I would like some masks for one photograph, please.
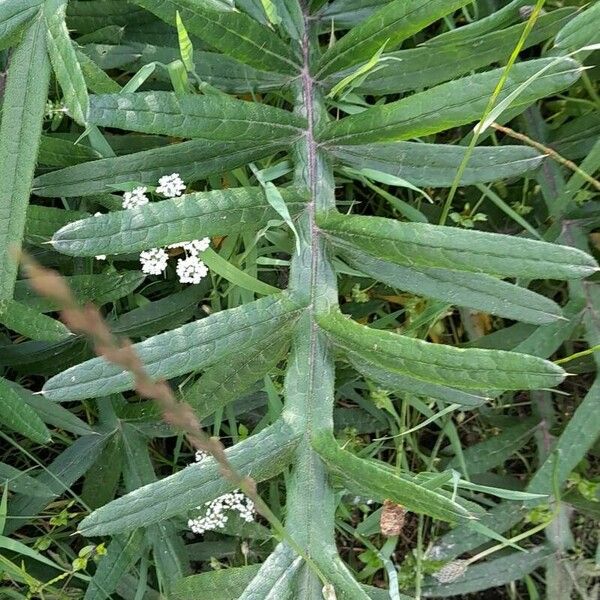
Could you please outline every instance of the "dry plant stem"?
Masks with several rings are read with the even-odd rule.
[[[258,494],[255,481],[250,476],[243,476],[236,472],[227,458],[224,447],[218,438],[208,436],[203,430],[191,407],[187,403],[177,401],[171,389],[165,381],[153,381],[147,374],[130,341],[126,339],[118,339],[114,336],[97,308],[90,304],[83,307],[79,306],[62,276],[56,272],[41,266],[24,254],[21,259],[32,288],[39,294],[54,301],[61,309],[61,318],[73,333],[83,334],[91,340],[96,354],[132,373],[135,380],[135,389],[141,396],[154,400],[161,410],[165,422],[177,429],[183,431],[192,446],[210,454],[218,463],[221,473],[234,487],[239,488],[254,502],[259,513],[268,520],[277,532],[296,550],[301,550],[285,531],[282,525]]]
[[[551,148],[537,141],[532,139],[526,135],[515,131],[507,127],[501,125],[497,123],[493,123],[491,127],[542,152],[560,164],[568,168],[578,174],[595,188],[600,191],[600,182],[584,171],[577,165],[573,162],[565,158]]]

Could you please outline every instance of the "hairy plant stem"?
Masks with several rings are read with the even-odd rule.
[[[324,465],[312,448],[311,441],[316,435],[333,432],[334,374],[333,354],[324,335],[317,326],[316,317],[337,307],[337,285],[334,271],[327,255],[326,242],[316,226],[316,215],[335,208],[333,171],[315,140],[315,130],[321,120],[327,118],[322,98],[314,83],[311,71],[313,41],[312,22],[305,16],[306,32],[302,41],[303,68],[296,92],[296,112],[307,118],[308,128],[294,148],[295,172],[295,185],[307,192],[309,199],[306,211],[299,219],[297,226],[301,250],[293,256],[290,274],[290,292],[308,307],[297,324],[285,382],[286,396],[285,417],[302,436],[288,488],[287,517],[286,526],[297,542],[303,546],[307,555],[334,559],[336,552],[334,534],[335,499]],[[320,598],[323,584],[311,569],[304,567],[299,577],[297,598],[308,599]]]

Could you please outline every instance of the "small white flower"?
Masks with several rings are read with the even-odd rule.
[[[188,525],[193,532],[199,534],[218,529],[223,529],[228,521],[227,511],[237,511],[245,522],[250,522],[254,521],[255,509],[255,503],[238,490],[233,491],[235,492],[225,494],[214,500],[206,503],[203,507],[198,507],[199,510],[204,510],[204,515],[188,520]]]
[[[181,196],[186,187],[186,185],[180,177],[178,173],[172,173],[174,174],[162,176],[159,180],[159,185],[156,190],[156,192],[163,195],[168,198],[172,198]]]
[[[138,187],[129,192],[124,192],[122,204],[123,209],[130,209],[145,205],[149,203],[149,198],[145,194],[148,188],[144,187]]]
[[[209,237],[204,237],[203,239],[197,240],[179,242],[171,244],[168,247],[169,249],[182,248],[190,255],[195,256],[209,248],[211,241]]]
[[[153,248],[152,249],[145,251],[140,254],[140,262],[142,266],[142,272],[148,274],[155,275],[159,275],[164,272],[167,266],[168,255],[163,248]]]
[[[96,255],[95,258],[97,260],[102,261],[106,260],[107,256],[104,254],[100,254],[102,255]],[[103,214],[100,212],[96,212],[94,215],[95,217],[100,216]]]
[[[208,274],[208,270],[205,264],[196,257],[198,256],[190,256],[183,259],[179,259],[177,263],[176,271],[181,283],[185,283],[198,284]]]
[[[195,455],[195,462],[198,463],[202,461],[210,455],[208,453],[202,450],[196,450]]]

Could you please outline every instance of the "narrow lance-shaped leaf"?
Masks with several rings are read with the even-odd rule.
[[[437,267],[453,270],[488,273],[501,276],[521,276],[531,278],[575,279],[584,277],[598,271],[598,266],[591,256],[575,248],[512,236],[418,223],[404,223],[380,217],[368,217],[330,213],[319,220],[319,226],[330,235],[333,243],[343,248],[357,249],[380,259],[411,267]]]
[[[155,185],[159,178],[167,173],[176,172],[187,182],[192,182],[212,174],[224,172],[275,153],[286,147],[286,142],[224,141],[192,140],[181,143],[120,156],[93,161],[40,175],[34,182],[34,191],[36,195],[62,197],[82,196],[113,191],[115,185],[134,181],[140,184]]]
[[[0,191],[0,314],[5,309],[8,301],[12,298],[17,269],[15,258],[9,253],[20,248],[24,230],[26,214],[40,138],[50,75],[50,66],[46,51],[45,28],[43,20],[38,17],[29,27],[23,39],[12,55],[7,77],[2,109],[2,121],[0,127],[0,180],[2,184]]]
[[[359,169],[367,168],[377,170],[406,180],[417,186],[436,187],[451,187],[461,164],[467,151],[467,147],[448,145],[407,142],[393,142],[346,146],[337,146],[329,149],[334,156],[343,163]],[[501,146],[497,147],[475,147],[460,182],[461,185],[470,185],[514,177],[533,170],[540,166],[545,157],[533,149],[523,146]]]
[[[233,485],[222,476],[219,466],[213,458],[207,458],[200,463],[192,465],[175,474],[156,482],[139,488],[99,509],[82,521],[80,531],[87,536],[102,535],[127,531],[151,524],[176,515],[183,514],[233,489]],[[272,426],[234,446],[226,451],[228,459],[239,474],[252,476],[258,482],[279,474],[289,463],[298,439],[282,420]]]
[[[402,140],[427,135],[479,120],[483,116],[491,96],[503,72],[502,68],[484,73],[472,75],[458,80],[449,82],[391,103],[374,107],[363,112],[326,125],[320,133],[320,141],[335,144],[358,144]],[[571,85],[579,78],[581,66],[575,61],[566,58],[561,60],[551,59],[532,60],[514,65],[498,98],[497,105],[545,67],[546,72],[530,83],[512,103],[511,110],[523,109],[542,97],[553,94]]]
[[[152,12],[168,23],[174,25],[176,12],[179,11],[188,31],[227,55],[259,69],[275,71],[287,74],[296,74],[301,69],[292,48],[267,27],[262,25],[243,13],[231,11],[217,11],[193,0],[166,0],[160,3],[149,0],[134,0],[134,2]]]
[[[468,407],[476,407],[486,403],[490,399],[489,395],[466,392],[439,384],[435,384],[410,377],[393,368],[386,368],[374,362],[367,360],[364,356],[348,351],[345,355],[354,368],[365,377],[379,384],[382,388],[391,392],[402,392],[425,397],[434,398],[447,403],[458,404]]]
[[[86,83],[65,23],[65,14],[68,0],[45,0],[43,11],[47,29],[47,39],[48,51],[56,77],[63,92],[63,100],[70,114],[77,123],[84,126],[86,125],[89,102]]]
[[[419,514],[425,514],[441,520],[454,522],[470,518],[470,513],[458,504],[438,493],[416,484],[409,478],[389,470],[375,461],[362,459],[340,448],[334,440],[322,437],[312,441],[313,445],[331,472],[340,477],[345,484],[355,493],[360,490],[371,498],[381,502],[388,499],[403,505],[406,509]]]
[[[356,353],[377,364],[423,381],[465,389],[533,389],[558,385],[564,379],[565,373],[561,368],[548,361],[535,357],[506,351],[471,349],[461,349],[427,342],[386,331],[377,330],[359,324],[335,312],[319,319],[319,325],[330,334],[332,341],[341,348]]]
[[[0,316],[0,323],[12,330],[33,340],[44,341],[58,341],[67,338],[72,334],[64,324],[57,320],[42,314],[34,309],[20,303],[13,301],[9,301],[5,310]]]
[[[425,267],[421,267],[417,269],[379,260],[368,254],[349,248],[344,248],[339,250],[341,256],[351,267],[392,287],[420,295],[445,301],[458,306],[464,306],[512,319],[539,324],[549,323],[561,318],[562,314],[560,307],[553,301],[541,295],[529,290],[485,274]]]
[[[230,234],[246,230],[259,229],[270,219],[278,219],[278,214],[268,201],[263,190],[258,188],[235,188],[228,190],[196,193],[145,205],[134,209],[113,212],[71,223],[57,232],[52,241],[54,248],[61,253],[79,256],[94,256],[98,254],[122,254],[199,238],[205,236]],[[305,200],[293,190],[281,190],[289,211],[297,214],[306,204]]]
[[[596,3],[591,4],[580,14],[563,28],[556,37],[555,46],[561,50],[576,51],[586,46],[600,42],[600,35],[598,31],[598,25],[600,17],[600,4]]]
[[[0,377],[0,422],[8,428],[21,434],[35,442],[40,444],[44,444],[50,441],[50,433],[40,418],[30,406],[25,403],[5,379]]]
[[[291,142],[301,137],[301,129],[305,124],[303,119],[287,111],[266,105],[229,98],[223,95],[215,96],[184,95],[180,97],[171,92],[154,91],[148,92],[110,94],[90,97],[89,122],[98,126],[111,127],[133,131],[187,138],[198,138],[214,141],[248,141],[273,143],[278,140]]]
[[[208,317],[151,338],[133,346],[151,378],[170,378],[203,368],[245,348],[252,348],[259,339],[297,317],[301,309],[285,296],[275,297],[271,296],[236,308],[216,313]],[[66,370],[46,382],[43,389],[44,396],[52,400],[64,401],[103,396],[132,388],[134,384],[133,376],[119,367],[109,363],[103,358],[96,358]]]
[[[302,563],[302,558],[286,545],[281,542],[263,564],[254,578],[239,597],[239,600],[288,600],[292,598],[294,580]]]
[[[358,86],[358,91],[365,94],[389,94],[421,89],[445,82],[495,62],[506,61],[522,36],[527,23],[520,23],[509,28],[496,31],[458,43],[435,45],[427,45],[386,54],[386,62],[379,65],[378,69],[372,71],[363,83]],[[533,46],[555,35],[565,23],[568,23],[574,12],[570,7],[553,11],[540,17],[523,45],[523,49]],[[463,31],[467,25],[453,31]],[[338,76],[329,78],[335,80]]]
[[[27,24],[38,12],[43,0],[11,0],[0,3],[0,49],[3,49],[12,44],[16,37]]]
[[[318,76],[322,77],[335,71],[339,71],[368,59],[384,44],[390,49],[396,46],[401,42],[440,18],[469,3],[469,0],[395,0],[352,29],[326,52],[320,60],[318,69]]]
[[[250,352],[241,356],[232,363],[225,361],[214,365],[205,371],[201,377],[190,386],[182,390],[182,399],[192,406],[201,420],[205,417],[240,397],[265,375],[271,371],[283,357],[289,345],[291,335],[290,328],[284,326],[274,334],[265,338],[257,343]]]

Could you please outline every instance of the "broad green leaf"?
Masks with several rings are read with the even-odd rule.
[[[435,583],[425,584],[422,590],[423,598],[445,598],[464,595],[505,585],[513,581],[521,579],[536,569],[544,565],[546,561],[555,552],[548,546],[538,546],[529,550],[527,554],[518,552],[467,567],[467,572],[451,583]]]
[[[556,37],[555,42],[555,46],[561,50],[572,51],[578,50],[586,46],[600,42],[600,35],[598,31],[598,27],[600,16],[600,4],[593,2],[575,18],[562,28]]]
[[[200,505],[232,490],[233,486],[221,473],[216,461],[210,457],[200,463],[191,465],[175,474],[156,482],[142,487],[120,498],[97,510],[81,522],[80,531],[87,536],[101,535],[131,530],[141,526],[145,526],[194,509]],[[249,475],[258,481],[268,479],[276,475],[289,464],[294,449],[298,443],[298,439],[284,422],[280,421],[274,425],[228,449],[227,456],[233,467],[241,474]]]
[[[199,238],[206,236],[231,234],[247,230],[258,230],[270,219],[277,219],[279,216],[269,203],[262,188],[233,188],[228,190],[196,193],[148,204],[138,208],[114,212],[74,222],[61,229],[53,236],[53,246],[57,251],[73,255],[86,256],[122,254]],[[283,190],[282,194],[291,212],[298,213],[306,204],[302,197],[292,190]]]
[[[329,150],[338,160],[357,169],[374,169],[405,179],[415,185],[431,187],[451,187],[459,167],[467,151],[465,147],[446,144],[422,144],[414,142],[394,142],[385,144],[363,144],[355,146],[335,146]],[[513,177],[538,169],[545,157],[532,148],[525,146],[482,146],[475,148],[460,181],[460,185],[469,185]]]
[[[242,101],[224,96],[202,96],[196,95],[178,96],[170,92],[147,92],[111,94],[90,97],[89,122],[95,125],[148,133],[187,138],[198,138],[211,141],[248,141],[272,143],[279,140],[290,143],[302,136],[303,119],[287,111],[266,105]]]
[[[65,278],[77,301],[81,303],[92,301],[99,305],[114,301],[131,293],[144,281],[145,277],[141,271],[125,271],[108,274],[81,275],[69,276]],[[61,308],[52,300],[38,296],[30,287],[27,280],[18,280],[15,289],[15,300],[29,308],[42,312],[51,312]]]
[[[140,558],[145,546],[143,530],[139,529],[128,536],[114,536],[107,547],[106,554],[100,558],[95,574],[91,579],[85,593],[84,600],[103,600],[114,591],[121,578]]]
[[[0,49],[3,49],[12,44],[14,39],[33,17],[38,13],[43,0],[4,0],[0,5]]]
[[[423,296],[438,299],[459,306],[464,306],[515,320],[539,324],[549,323],[561,318],[562,314],[560,307],[550,299],[529,290],[485,274],[425,267],[416,269],[379,260],[370,255],[348,248],[340,248],[340,255],[349,266],[392,287]]]
[[[57,320],[42,314],[35,309],[14,301],[9,301],[5,310],[0,316],[0,323],[12,330],[33,340],[46,341],[58,341],[73,335],[64,324]]]
[[[115,81],[103,70],[79,49],[76,49],[76,57],[85,81],[87,88],[96,94],[100,94],[119,93],[122,89],[120,85]]]
[[[361,93],[372,94],[389,94],[430,87],[455,78],[495,62],[506,61],[517,44],[527,25],[523,23],[458,43],[419,47],[386,54],[387,59],[376,71],[372,72],[358,88]],[[540,17],[525,42],[523,49],[533,46],[555,35],[572,16],[574,9],[567,8],[553,11]],[[463,31],[464,27],[453,31]]]
[[[144,10],[136,7],[130,3],[124,3],[120,0],[89,0],[84,2],[70,2],[67,10],[68,22],[69,27],[81,34],[86,34],[110,25],[124,27],[133,24],[139,25],[156,20]]]
[[[76,122],[84,127],[87,123],[87,116],[89,109],[89,101],[86,83],[68,32],[65,22],[65,13],[68,0],[45,0],[43,12],[47,29],[47,47],[56,78],[63,92],[63,101],[69,113]]]
[[[356,26],[325,52],[319,63],[317,76],[321,78],[333,72],[339,71],[368,59],[384,44],[389,48],[393,48],[403,41],[432,23],[468,3],[468,0],[394,0],[360,24]]]
[[[104,505],[114,499],[121,478],[123,467],[123,437],[125,433],[125,425],[121,430],[121,435],[116,434],[110,438],[84,480],[81,495],[82,499],[91,510]],[[56,403],[51,403],[59,407]]]
[[[39,17],[32,22],[19,45],[12,54],[7,76],[2,108],[2,119],[0,127],[0,180],[2,184],[0,191],[0,314],[4,311],[8,302],[12,297],[17,271],[17,263],[11,252],[20,249],[24,230],[27,208],[39,145],[50,77],[50,66],[46,51],[45,26],[43,19]]]
[[[50,491],[49,488],[29,475],[25,472],[5,463],[0,462],[0,484],[4,486],[6,484],[11,492],[23,494],[29,494],[33,496],[47,495]]]
[[[182,399],[193,407],[200,420],[240,397],[265,375],[271,371],[284,356],[290,341],[290,328],[284,326],[272,335],[266,337],[258,342],[253,346],[252,351],[242,355],[233,363],[226,361],[210,366],[197,381],[182,390]]]
[[[415,483],[409,478],[402,474],[389,470],[376,461],[362,459],[340,448],[333,439],[318,438],[313,440],[313,446],[324,461],[331,472],[340,477],[354,494],[359,490],[368,497],[380,502],[389,499],[405,506],[407,510],[420,514],[425,514],[437,519],[446,521],[455,522],[470,518],[470,513],[456,503],[442,495]]]
[[[346,357],[355,369],[365,377],[374,381],[384,389],[390,392],[401,392],[440,400],[446,403],[457,404],[472,408],[483,405],[490,399],[488,396],[465,392],[442,385],[431,383],[406,376],[398,370],[383,368],[379,365],[366,359],[362,356],[348,351]]]
[[[189,32],[195,35],[223,53],[255,68],[295,75],[300,69],[298,60],[291,47],[287,44],[272,31],[245,14],[232,11],[215,11],[193,0],[166,0],[160,3],[149,0],[134,0],[134,2],[152,12],[168,23],[174,25],[176,10],[179,12]]]
[[[512,236],[418,223],[404,223],[385,218],[328,213],[319,220],[319,225],[331,238],[332,242],[342,248],[358,249],[380,259],[411,267],[431,267],[473,272],[485,272],[500,276],[520,276],[532,278],[576,279],[590,275],[598,270],[595,260],[587,254],[574,248]]]
[[[327,600],[347,599],[358,600],[370,600],[364,585],[359,584],[356,578],[340,558],[335,548],[319,548],[312,550],[314,560],[326,579],[329,590],[322,589],[323,598]],[[304,583],[308,578],[300,573],[297,578],[294,598],[311,598],[315,595],[308,595],[310,591]],[[308,565],[304,564],[302,568],[305,573],[310,570]]]
[[[112,191],[114,185],[135,181],[140,184],[155,186],[162,175],[177,171],[183,179],[189,183],[213,174],[224,172],[276,153],[286,146],[281,142],[272,143],[240,142],[213,142],[202,140],[194,140],[159,148],[147,150],[112,158],[107,158],[44,174],[34,180],[34,191],[36,195],[62,197],[83,196]]]
[[[180,580],[190,573],[189,562],[186,551],[186,547],[178,529],[173,522],[166,521],[157,523],[147,528],[147,537],[151,544],[158,578],[160,582],[160,586],[167,591],[170,590],[174,583]]]
[[[522,447],[526,444],[533,435],[538,424],[537,419],[531,418],[511,423],[501,434],[484,440],[463,450],[463,457],[468,469],[468,476],[486,472],[494,468],[502,465]],[[446,464],[445,468],[460,470],[461,462],[456,456]]]
[[[551,136],[549,140],[554,148],[564,157],[571,159],[585,158],[594,147],[600,137],[600,113],[594,110],[579,117],[575,117],[551,132]]]
[[[238,600],[292,600],[293,596],[295,579],[302,564],[302,558],[286,545],[280,543],[262,565],[259,571],[240,596]]]
[[[16,517],[7,522],[7,529],[4,533],[8,535],[23,526],[21,516],[30,519],[37,515],[52,499],[64,493],[92,466],[110,436],[105,433],[93,432],[93,434],[83,436],[75,441],[47,466],[45,470],[37,476],[36,480],[51,489],[47,496],[32,496],[28,494],[15,496],[9,506],[9,515]]]
[[[375,142],[396,141],[427,135],[476,121],[482,117],[492,94],[502,74],[502,68],[483,73],[472,75],[446,83],[397,101],[371,108],[363,112],[326,125],[319,134],[320,141],[335,145],[351,145]],[[543,68],[547,69],[543,74],[529,84],[511,104],[513,110],[522,110],[540,98],[554,94],[572,84],[579,78],[581,65],[574,61],[566,58],[561,60],[551,59],[540,59],[516,64],[512,69],[498,98],[498,104]]]
[[[344,350],[353,352],[386,369],[393,369],[401,374],[427,382],[465,389],[487,390],[492,389],[533,389],[558,385],[564,379],[565,373],[561,368],[545,360],[531,356],[510,352],[474,349],[461,349],[407,337],[387,331],[373,329],[359,324],[339,314],[332,313],[319,319],[319,325],[328,332],[333,342]]]
[[[50,433],[40,418],[30,406],[26,404],[5,379],[0,377],[0,422],[1,424],[39,444],[45,444],[51,441]]]
[[[232,309],[216,313],[211,316],[148,339],[133,346],[151,378],[170,378],[201,369],[245,348],[252,348],[257,341],[298,316],[302,310],[285,296],[269,297]],[[133,388],[133,376],[102,358],[96,358],[71,368],[48,380],[44,386],[43,393],[50,400],[65,401],[102,396]]]

